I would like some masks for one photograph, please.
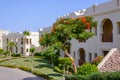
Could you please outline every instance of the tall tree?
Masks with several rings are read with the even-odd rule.
[[[75,18],[61,18],[54,23],[52,29],[51,33],[47,33],[42,35],[40,39],[40,44],[44,46],[46,45],[48,46],[49,44],[49,46],[59,42],[59,43],[61,46],[60,48],[64,51],[65,55],[67,55],[70,59],[72,63],[73,67],[75,73],[77,73],[77,70],[75,62],[71,55],[70,55],[68,50],[69,50],[71,44],[70,41],[71,39],[84,40],[85,40],[93,36],[93,33],[91,31],[92,27],[96,27],[97,26],[97,22],[93,20],[93,17],[87,16],[83,17]]]
[[[11,49],[15,46],[16,46],[14,42],[8,42],[8,46],[10,50],[10,60],[11,58],[12,50],[14,49]]]

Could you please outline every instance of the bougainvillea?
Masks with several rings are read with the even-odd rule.
[[[95,64],[96,66],[102,61],[103,57],[104,56],[97,56],[92,62],[92,64]]]

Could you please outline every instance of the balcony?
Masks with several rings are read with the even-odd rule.
[[[113,34],[102,34],[102,42],[113,42]]]

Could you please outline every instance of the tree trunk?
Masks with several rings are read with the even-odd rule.
[[[77,68],[75,62],[75,61],[72,57],[68,52],[69,51],[65,50],[65,54],[69,57],[72,63],[74,71],[74,73],[77,73]]]

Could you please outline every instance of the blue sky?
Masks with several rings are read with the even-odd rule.
[[[83,9],[85,9],[93,5],[94,4],[100,4],[107,1],[111,1],[109,0],[0,0],[0,29],[12,31],[10,32],[21,32],[25,30],[34,31],[38,31],[38,29],[51,26],[55,21],[58,16],[62,16],[62,15],[76,11]]]

